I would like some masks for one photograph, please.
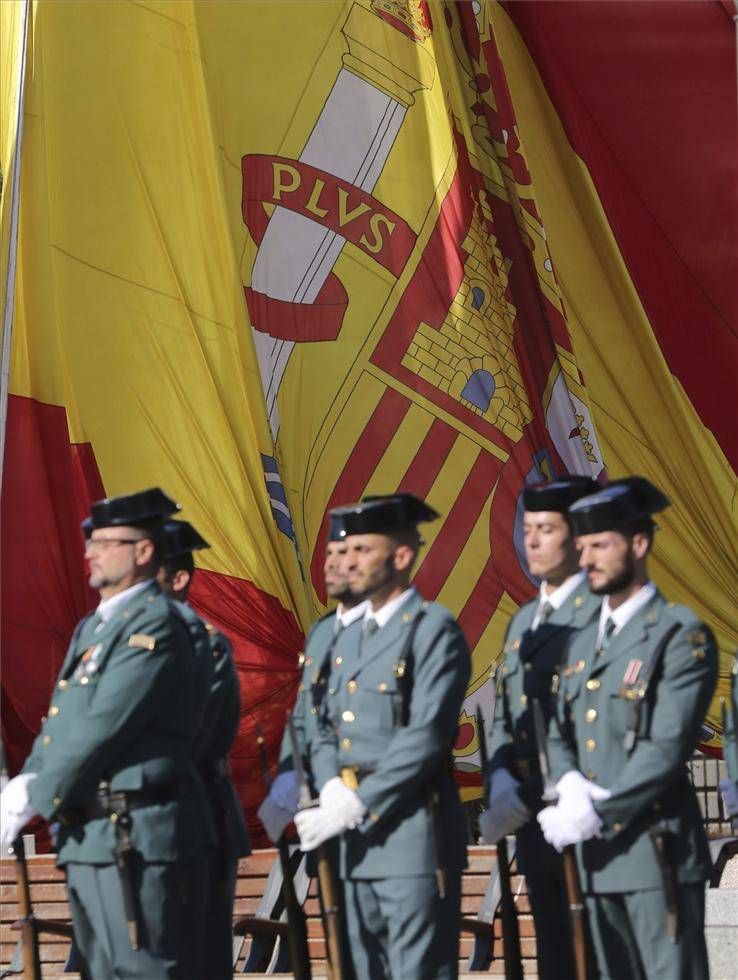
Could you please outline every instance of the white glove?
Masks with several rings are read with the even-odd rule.
[[[503,837],[513,833],[531,818],[532,813],[521,800],[518,792],[519,784],[504,767],[493,772],[488,805],[488,809],[480,816],[479,825],[482,837],[487,843],[494,844]]]
[[[357,794],[345,784],[341,778],[337,776],[330,779],[323,787],[319,795],[319,801],[320,805],[329,809],[339,808],[345,805],[350,807],[356,798]]]
[[[725,807],[729,815],[734,816],[738,815],[738,782],[725,777],[720,782],[720,789]]]
[[[272,783],[268,795],[277,806],[288,811],[293,815],[297,811],[299,799],[299,788],[296,774],[294,770],[289,770],[278,774]]]
[[[593,801],[598,802],[608,799],[611,795],[610,791],[587,779],[578,770],[570,770],[559,780],[555,787],[558,794],[558,804],[576,823],[580,816],[585,823],[591,822],[590,814],[593,810]]]
[[[29,800],[29,785],[36,777],[37,773],[21,773],[9,781],[0,797],[0,844],[4,847],[10,846],[22,829],[36,813]]]
[[[565,817],[558,805],[546,807],[538,813],[537,818],[545,839],[550,844],[559,852],[563,851],[566,847],[581,840],[580,831],[576,825]]]
[[[587,779],[579,771],[571,770],[564,775],[555,786],[560,798],[555,806],[547,807],[539,813],[537,818],[546,840],[559,851],[572,844],[582,842],[600,835],[602,822],[594,807],[593,801],[602,801],[612,796],[610,791]]]
[[[311,851],[327,840],[357,826],[366,814],[366,807],[356,792],[347,789],[350,796],[332,804],[330,808],[322,805],[301,811],[294,817],[300,840],[301,851]]]
[[[264,800],[258,810],[257,814],[263,825],[270,839],[273,843],[277,843],[285,829],[292,820],[294,816],[294,811],[282,808],[275,803],[270,794]]]

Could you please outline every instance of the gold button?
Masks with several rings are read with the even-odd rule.
[[[373,812],[370,815],[370,819],[373,823],[377,823],[380,819],[380,817],[377,813]]]
[[[126,611],[122,613],[122,617],[125,621],[126,620],[130,617],[130,613]],[[149,600],[150,602],[153,601],[153,597],[150,597]]]
[[[347,689],[349,693],[354,693],[357,691],[358,687],[357,683],[353,679],[347,683]]]
[[[616,821],[613,825],[613,831],[618,832],[622,831],[623,827],[622,823]]]
[[[312,708],[311,706],[310,712],[312,715],[316,715],[317,713],[317,708],[313,706]]]
[[[86,685],[89,683],[89,679],[87,676],[83,676],[80,680],[80,684],[82,685]]]
[[[335,687],[329,687],[328,689],[328,693],[331,694],[335,694],[336,692],[336,691]]]
[[[52,739],[50,735],[45,735],[42,740],[42,744],[44,745],[48,745],[51,743]]]
[[[585,747],[588,752],[593,752],[596,748],[596,741],[593,739],[587,739],[585,743]]]
[[[586,721],[592,723],[597,719],[598,715],[597,711],[593,708],[589,708],[585,713],[585,717]]]
[[[58,688],[61,690],[65,690],[68,686],[68,681],[63,679],[61,680],[60,680],[58,684]]]
[[[54,705],[52,705],[49,710],[49,715],[52,717],[56,717],[54,716],[58,715],[60,710],[58,706]]]
[[[528,672],[532,670],[532,663],[528,662],[527,661],[524,665],[524,669],[527,673]]]
[[[342,665],[343,659],[340,655],[335,658],[335,664],[338,666]]]
[[[304,652],[301,652],[298,657],[298,666],[302,667],[305,663],[306,658]]]
[[[386,692],[388,688],[388,686],[386,682],[381,682],[378,686],[378,690],[381,692]]]
[[[597,777],[597,774],[593,771],[590,770],[585,773],[587,779],[591,781],[596,781]]]
[[[110,822],[115,823],[117,822],[118,818],[118,813],[114,812],[110,814]]]
[[[351,722],[355,721],[355,715],[351,710],[346,710],[342,712],[342,718],[344,722]]]
[[[520,698],[520,705],[524,707],[527,706],[528,701],[527,697],[524,693]]]
[[[305,691],[305,685],[301,683],[298,688],[298,691],[301,693]]]
[[[564,697],[565,701],[567,702],[571,702],[572,700],[572,696],[570,693],[566,693]]]
[[[410,622],[411,617],[409,613],[404,613],[402,617],[403,622],[407,623]]]
[[[586,683],[586,688],[591,691],[599,690],[601,683],[599,679],[589,679]]]
[[[53,805],[57,808],[61,803],[61,799],[59,796],[55,796],[52,801]]]
[[[345,737],[341,741],[341,747],[344,749],[350,749],[352,744],[350,739]]]

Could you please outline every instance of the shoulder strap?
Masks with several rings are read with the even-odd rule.
[[[426,613],[422,607],[417,613],[409,629],[398,661],[393,668],[398,681],[397,690],[398,709],[397,714],[401,727],[407,726],[409,720],[410,706],[414,676],[414,660],[413,643],[418,628]]]
[[[623,746],[627,754],[633,752],[639,728],[643,702],[647,695],[651,681],[659,667],[667,646],[673,637],[682,627],[682,623],[676,622],[664,634],[647,663],[639,685],[635,692],[635,697],[631,704],[629,723],[623,739]]]

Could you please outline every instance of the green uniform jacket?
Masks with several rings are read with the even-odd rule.
[[[251,848],[242,807],[228,773],[227,758],[240,724],[240,688],[229,640],[214,627],[201,619],[190,606],[184,603],[175,603],[176,608],[191,627],[199,626],[205,642],[195,644],[198,657],[207,660],[207,668],[197,672],[208,686],[202,717],[195,739],[194,754],[195,762],[202,778],[213,813],[219,847],[224,848],[230,859],[250,855]]]
[[[194,685],[197,663],[188,629],[155,583],[150,583],[95,632],[96,617],[88,616],[76,630],[56,684],[46,719],[23,769],[38,775],[30,785],[30,804],[45,818],[52,821],[59,811],[91,804],[95,799],[99,780],[108,780],[111,791],[138,790],[179,781],[189,781],[193,789],[175,800],[134,811],[131,838],[144,860],[168,862],[197,859],[214,838],[203,787],[192,764],[194,720],[201,716],[203,697]],[[81,825],[60,828],[57,843],[59,864],[73,862],[106,864],[114,860],[114,825],[103,817]]]
[[[723,753],[727,768],[728,777],[738,784],[738,651],[733,663],[731,674],[731,687],[728,701],[725,707],[725,728],[723,736]]]
[[[699,883],[709,876],[710,859],[699,807],[685,767],[694,752],[717,679],[717,650],[712,632],[687,607],[670,604],[659,592],[614,635],[605,653],[595,651],[598,619],[573,637],[566,666],[561,675],[557,707],[559,726],[551,725],[550,752],[555,779],[574,767],[613,793],[609,799],[596,805],[603,822],[603,836],[577,846],[583,889],[590,893],[612,893],[661,888],[662,880],[649,830],[663,820],[672,835],[672,860],[678,883]],[[634,749],[628,754],[623,742],[633,717],[634,697],[654,650],[675,623],[679,627],[669,641],[642,704]]]
[[[522,607],[511,620],[505,637],[504,660],[498,672],[494,719],[488,738],[488,750],[491,771],[504,766],[521,782],[520,796],[535,814],[541,807],[542,786],[535,736],[529,704],[535,697],[539,702],[547,722],[550,718],[554,707],[551,693],[552,677],[559,670],[573,635],[599,614],[600,600],[592,596],[585,579],[534,633],[530,630],[539,602],[539,595]],[[558,865],[561,861],[555,850],[546,844],[536,820],[532,819],[518,831],[518,858],[522,870],[541,871],[540,862]]]
[[[312,627],[306,639],[301,679],[292,713],[294,727],[303,757],[303,764],[308,768],[310,764],[310,748],[317,735],[317,721],[319,705],[323,695],[328,672],[321,673],[324,662],[336,639],[336,615],[335,610],[320,618]],[[281,746],[279,765],[280,771],[287,771],[293,769],[292,744],[288,730],[285,730]]]
[[[436,604],[426,604],[416,591],[372,637],[363,638],[361,620],[341,632],[336,643],[318,738],[312,751],[312,766],[319,789],[345,767],[359,767],[361,772],[372,771],[360,779],[359,794],[369,812],[358,829],[342,834],[342,873],[347,878],[368,879],[433,875],[438,861],[450,872],[457,872],[466,865],[466,821],[450,766],[458,719],[470,674],[470,656],[464,636],[448,610]],[[397,668],[412,621],[421,610],[424,614],[413,640],[414,666],[406,726],[401,723],[402,684]],[[428,799],[437,792],[436,820],[432,817]]]

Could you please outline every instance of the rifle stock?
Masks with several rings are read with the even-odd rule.
[[[15,862],[19,909],[20,913],[23,968],[23,980],[41,980],[41,969],[37,925],[31,904],[30,889],[23,838],[19,835],[13,844],[12,849],[15,856]]]
[[[330,857],[330,853],[326,845],[321,845],[316,851],[318,876],[327,945],[329,969],[331,980],[343,980],[348,974],[345,961],[345,954],[341,937],[340,906],[338,889]]]
[[[566,890],[571,927],[576,976],[576,980],[587,980],[586,934],[584,916],[584,902],[574,845],[564,848],[562,856]],[[540,703],[536,698],[531,700],[531,710],[543,785],[543,802],[548,803],[556,803],[557,794],[550,775],[545,721]]]
[[[287,937],[292,969],[296,980],[312,980],[312,975],[309,952],[306,917],[303,909],[297,898],[292,871],[289,849],[286,838],[283,833],[277,843],[277,847],[282,873],[282,894],[289,927]],[[264,743],[264,737],[257,723],[256,730],[263,778],[267,792],[272,787]]]
[[[294,973],[295,980],[311,980],[312,976],[308,943],[306,916],[302,907],[299,902],[295,891],[288,844],[283,833],[278,842],[278,850],[282,872],[282,891],[289,927],[287,938],[292,969]]]
[[[502,837],[496,844],[497,859],[500,882],[500,906],[503,940],[503,952],[505,975],[506,980],[523,980],[523,972],[518,919],[512,890],[508,851],[506,838]],[[476,711],[477,729],[483,778],[483,786],[486,786],[488,763],[485,724],[481,709],[478,704]]]

